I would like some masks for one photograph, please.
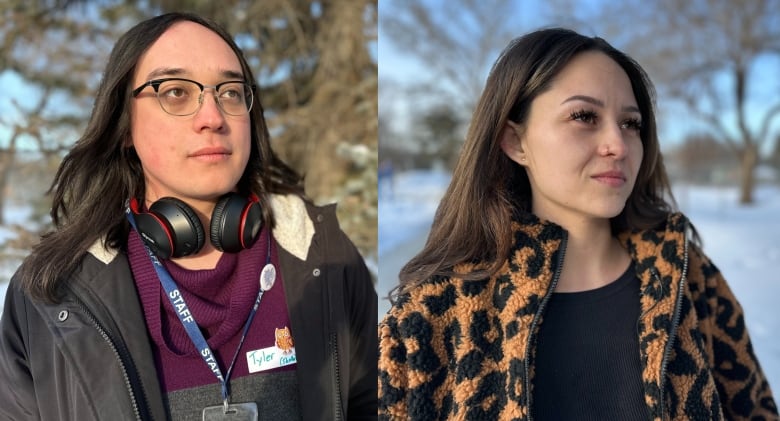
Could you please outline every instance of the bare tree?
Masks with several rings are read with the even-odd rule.
[[[5,212],[4,212],[10,176],[12,170],[16,163],[17,145],[17,141],[21,133],[21,131],[17,126],[9,135],[8,143],[4,148],[0,149],[0,225],[5,224]]]
[[[16,163],[17,150],[34,151],[44,158],[61,153],[70,146],[85,123],[91,108],[93,91],[99,81],[101,69],[113,40],[117,37],[121,18],[93,20],[93,16],[86,16],[84,6],[65,8],[64,2],[31,2],[7,0],[2,3],[3,20],[0,26],[0,68],[19,77],[20,83],[4,87],[3,92],[10,100],[10,109],[4,110],[0,123],[0,130],[10,134],[7,138],[0,139],[0,150],[3,156],[0,184],[0,192],[5,193],[10,174]],[[117,9],[105,8],[104,13],[122,15],[123,6],[118,5]],[[0,205],[0,215],[4,211]]]
[[[15,123],[9,123],[0,118],[0,125],[11,129],[7,144],[0,148],[0,190],[0,224],[5,224],[4,215],[6,196],[12,172],[16,164],[20,139],[32,140],[37,146],[38,150],[48,155],[59,150],[55,148],[53,152],[44,140],[43,132],[47,129],[46,121],[40,116],[50,100],[51,89],[47,87],[43,89],[36,105],[28,111],[15,100],[11,101],[13,106],[23,118]]]
[[[500,51],[517,34],[516,2],[509,0],[451,0],[444,3],[410,1],[390,3],[381,13],[383,32],[398,48],[416,59],[431,70],[420,78],[436,82],[428,86],[456,104],[466,112],[471,112],[482,90],[488,69]]]
[[[780,182],[780,134],[778,134],[774,141],[774,147],[767,160],[767,163],[774,168],[778,177],[778,182]]]
[[[422,151],[421,155],[428,161],[426,166],[430,167],[438,163],[442,163],[448,168],[454,167],[459,154],[462,141],[459,136],[462,123],[456,110],[449,104],[443,103],[432,107],[419,115],[415,122],[415,140],[420,144]]]
[[[737,163],[733,162],[733,155],[727,146],[706,134],[698,134],[694,133],[687,136],[681,144],[671,151],[669,156],[670,160],[666,161],[668,170],[670,164],[677,167],[679,177],[689,183],[722,183],[728,179],[729,172],[735,175],[735,171],[738,167]]]

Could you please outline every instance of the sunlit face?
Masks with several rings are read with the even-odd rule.
[[[185,201],[210,201],[235,188],[247,164],[251,148],[250,115],[234,116],[223,113],[214,98],[212,89],[207,88],[203,97],[203,104],[197,113],[189,116],[172,116],[162,110],[152,87],[146,87],[131,103],[131,130],[132,142],[143,166],[147,204],[165,196],[173,196]],[[139,60],[133,80],[133,89],[150,80],[169,77],[178,77],[191,79],[205,85],[214,85],[227,80],[243,79],[241,65],[235,53],[219,35],[196,23],[187,21],[174,24],[158,38]]]
[[[605,221],[621,213],[634,185],[643,155],[642,143],[639,132],[642,118],[627,75],[617,63],[601,52],[584,52],[575,56],[552,81],[550,88],[532,101],[528,119],[522,127],[510,122],[504,130],[501,146],[510,158],[525,168],[529,178],[532,194],[532,212],[538,216],[565,226],[594,220]]]

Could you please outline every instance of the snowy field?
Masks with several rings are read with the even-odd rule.
[[[705,252],[721,271],[744,308],[746,320],[755,351],[772,386],[776,401],[780,402],[780,331],[780,219],[780,187],[761,187],[756,192],[756,204],[750,207],[737,207],[737,192],[736,188],[688,187],[675,187],[675,195],[681,209],[693,222],[703,240]],[[437,204],[448,182],[448,175],[439,173],[409,172],[397,175],[390,192],[387,185],[380,185],[379,224],[379,291],[380,301],[379,314],[380,320],[390,307],[386,297],[390,289],[396,285],[398,271],[423,245]]]

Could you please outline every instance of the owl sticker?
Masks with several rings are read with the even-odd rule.
[[[275,338],[277,347],[282,350],[283,354],[288,354],[292,353],[294,345],[293,340],[291,336],[289,328],[285,326],[283,329],[275,328]]]

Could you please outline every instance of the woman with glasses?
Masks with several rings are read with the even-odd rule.
[[[376,417],[376,294],[363,260],[338,226],[333,207],[315,207],[304,195],[300,177],[273,153],[252,72],[230,35],[214,23],[192,14],[163,15],[138,24],[119,40],[111,53],[86,132],[63,160],[52,186],[54,231],[44,236],[13,278],[7,295],[0,331],[0,419],[157,420],[357,419]]]
[[[717,267],[704,255],[687,217],[673,210],[669,185],[659,151],[651,83],[638,63],[600,38],[590,38],[565,29],[544,29],[511,41],[493,65],[448,189],[439,206],[425,248],[402,269],[392,308],[379,326],[379,419],[442,420],[778,420],[777,410],[769,385],[753,352],[740,306]]]

